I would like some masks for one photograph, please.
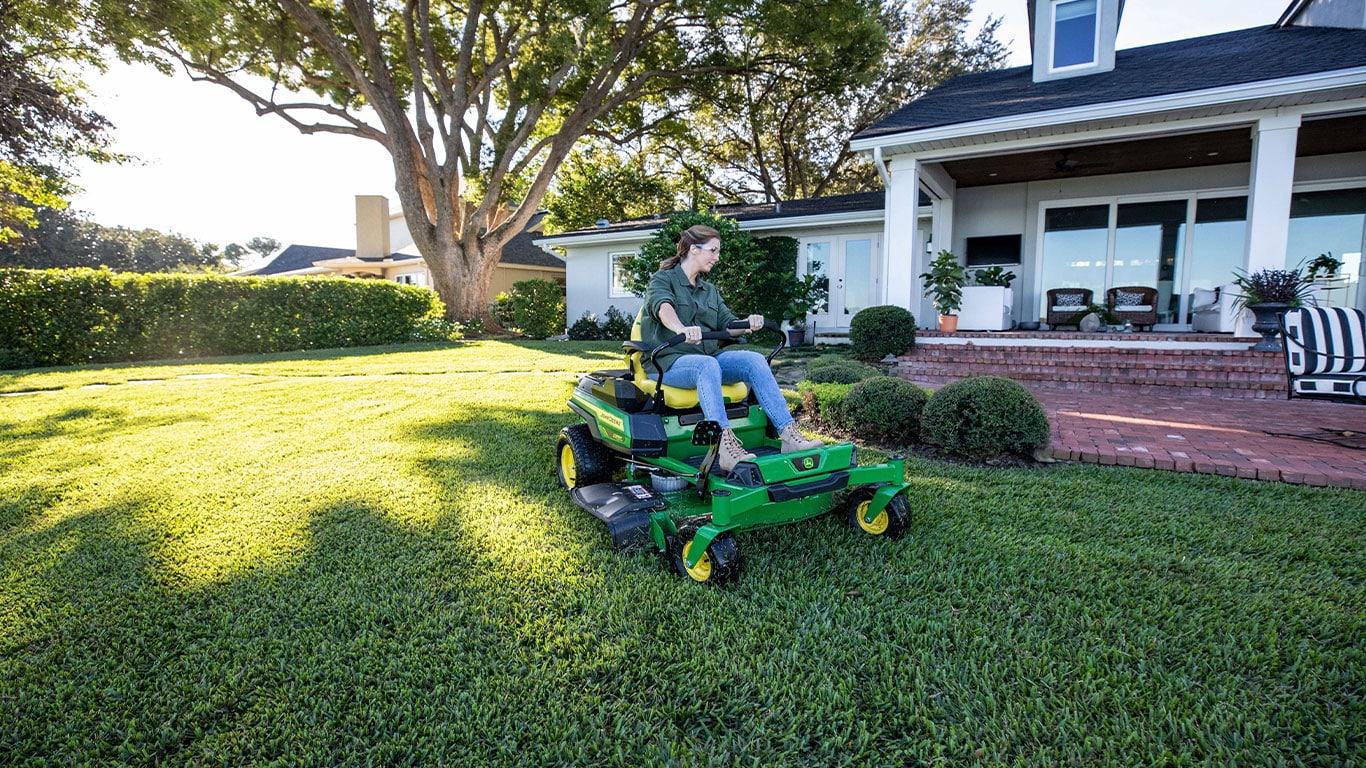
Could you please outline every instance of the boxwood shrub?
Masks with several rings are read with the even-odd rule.
[[[441,317],[443,306],[432,291],[387,281],[334,278],[242,278],[212,275],[114,273],[103,269],[38,270],[0,269],[0,348],[6,361],[38,366],[196,357],[401,343],[411,340],[423,320]]]
[[[1049,440],[1050,430],[1045,411],[1031,392],[1017,382],[1003,377],[980,376],[966,378],[947,385],[931,396],[922,413],[921,434],[924,441],[969,458],[982,459],[1008,452],[1028,456]]]
[[[843,418],[843,402],[853,385],[836,383],[817,383],[809,381],[803,381],[798,384],[798,391],[802,399],[802,408],[805,413],[833,426],[844,428],[846,424]]]
[[[877,368],[849,358],[838,355],[823,355],[810,360],[806,365],[806,379],[815,383],[831,383],[854,384],[869,378],[884,375]]]
[[[860,311],[852,318],[850,326],[850,344],[856,356],[868,359],[880,359],[889,354],[898,355],[914,349],[917,325],[914,315],[905,308],[889,305],[866,308]]]
[[[919,435],[922,411],[928,399],[925,390],[901,378],[892,376],[879,376],[861,381],[852,387],[844,399],[841,408],[841,417],[850,431],[859,437],[894,441],[900,444],[916,443]]]

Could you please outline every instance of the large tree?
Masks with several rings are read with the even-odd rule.
[[[764,0],[757,5],[737,0],[470,0],[183,0],[186,13],[157,18],[145,38],[149,46],[183,65],[195,78],[217,83],[252,103],[260,114],[278,115],[305,133],[343,133],[379,143],[392,155],[398,196],[415,243],[452,318],[486,316],[485,295],[503,245],[524,228],[548,188],[555,170],[589,129],[646,101],[661,99],[688,77],[715,76],[739,70],[730,42],[783,15],[766,10],[793,0]],[[801,3],[803,12],[818,13],[831,1]]]
[[[778,25],[748,30],[750,35],[736,40],[737,51],[755,62],[732,77],[696,81],[689,90],[688,113],[694,116],[694,131],[662,145],[690,175],[706,179],[715,195],[726,200],[772,201],[813,197],[877,188],[873,169],[848,148],[851,137],[945,80],[963,73],[1001,67],[1008,51],[995,37],[1000,19],[989,19],[973,38],[966,33],[972,0],[885,0],[875,21],[878,36],[850,25],[836,26],[824,35],[825,45],[817,48],[791,47],[791,42],[812,37],[799,27],[821,22],[813,15],[794,15],[785,22],[800,29],[779,38],[764,34]]]

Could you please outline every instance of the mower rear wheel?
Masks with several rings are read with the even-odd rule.
[[[714,539],[694,566],[689,568],[685,562],[692,553],[692,546],[695,535],[705,522],[691,522],[682,526],[672,541],[669,551],[671,561],[679,574],[699,583],[718,586],[734,581],[740,570],[740,555],[738,545],[731,534],[723,534]]]
[[[848,524],[855,530],[894,540],[903,535],[909,525],[911,515],[908,503],[904,495],[900,494],[893,497],[882,511],[869,523],[864,520],[877,488],[861,488],[851,494],[846,503],[846,516]]]
[[[610,481],[619,463],[610,450],[594,440],[587,424],[579,423],[562,429],[556,448],[557,475],[561,486],[570,489]]]

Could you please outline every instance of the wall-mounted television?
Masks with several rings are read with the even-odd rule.
[[[1021,263],[1022,251],[1022,234],[970,237],[966,238],[966,266],[971,267],[979,267],[995,265],[1013,265]]]

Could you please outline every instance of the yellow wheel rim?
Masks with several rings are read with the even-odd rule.
[[[690,577],[698,582],[705,582],[710,578],[712,570],[712,565],[709,553],[704,552],[694,567],[689,567],[685,564],[689,557],[693,542],[689,541],[684,547],[683,552],[684,567]]]
[[[887,530],[889,523],[889,515],[885,508],[875,517],[871,523],[865,521],[865,515],[871,503],[871,499],[860,503],[856,511],[856,518],[861,529],[871,534],[878,535],[884,534]]]
[[[566,486],[570,488],[576,487],[577,483],[577,468],[572,449],[570,445],[566,444],[561,448],[560,461],[562,478]]]

